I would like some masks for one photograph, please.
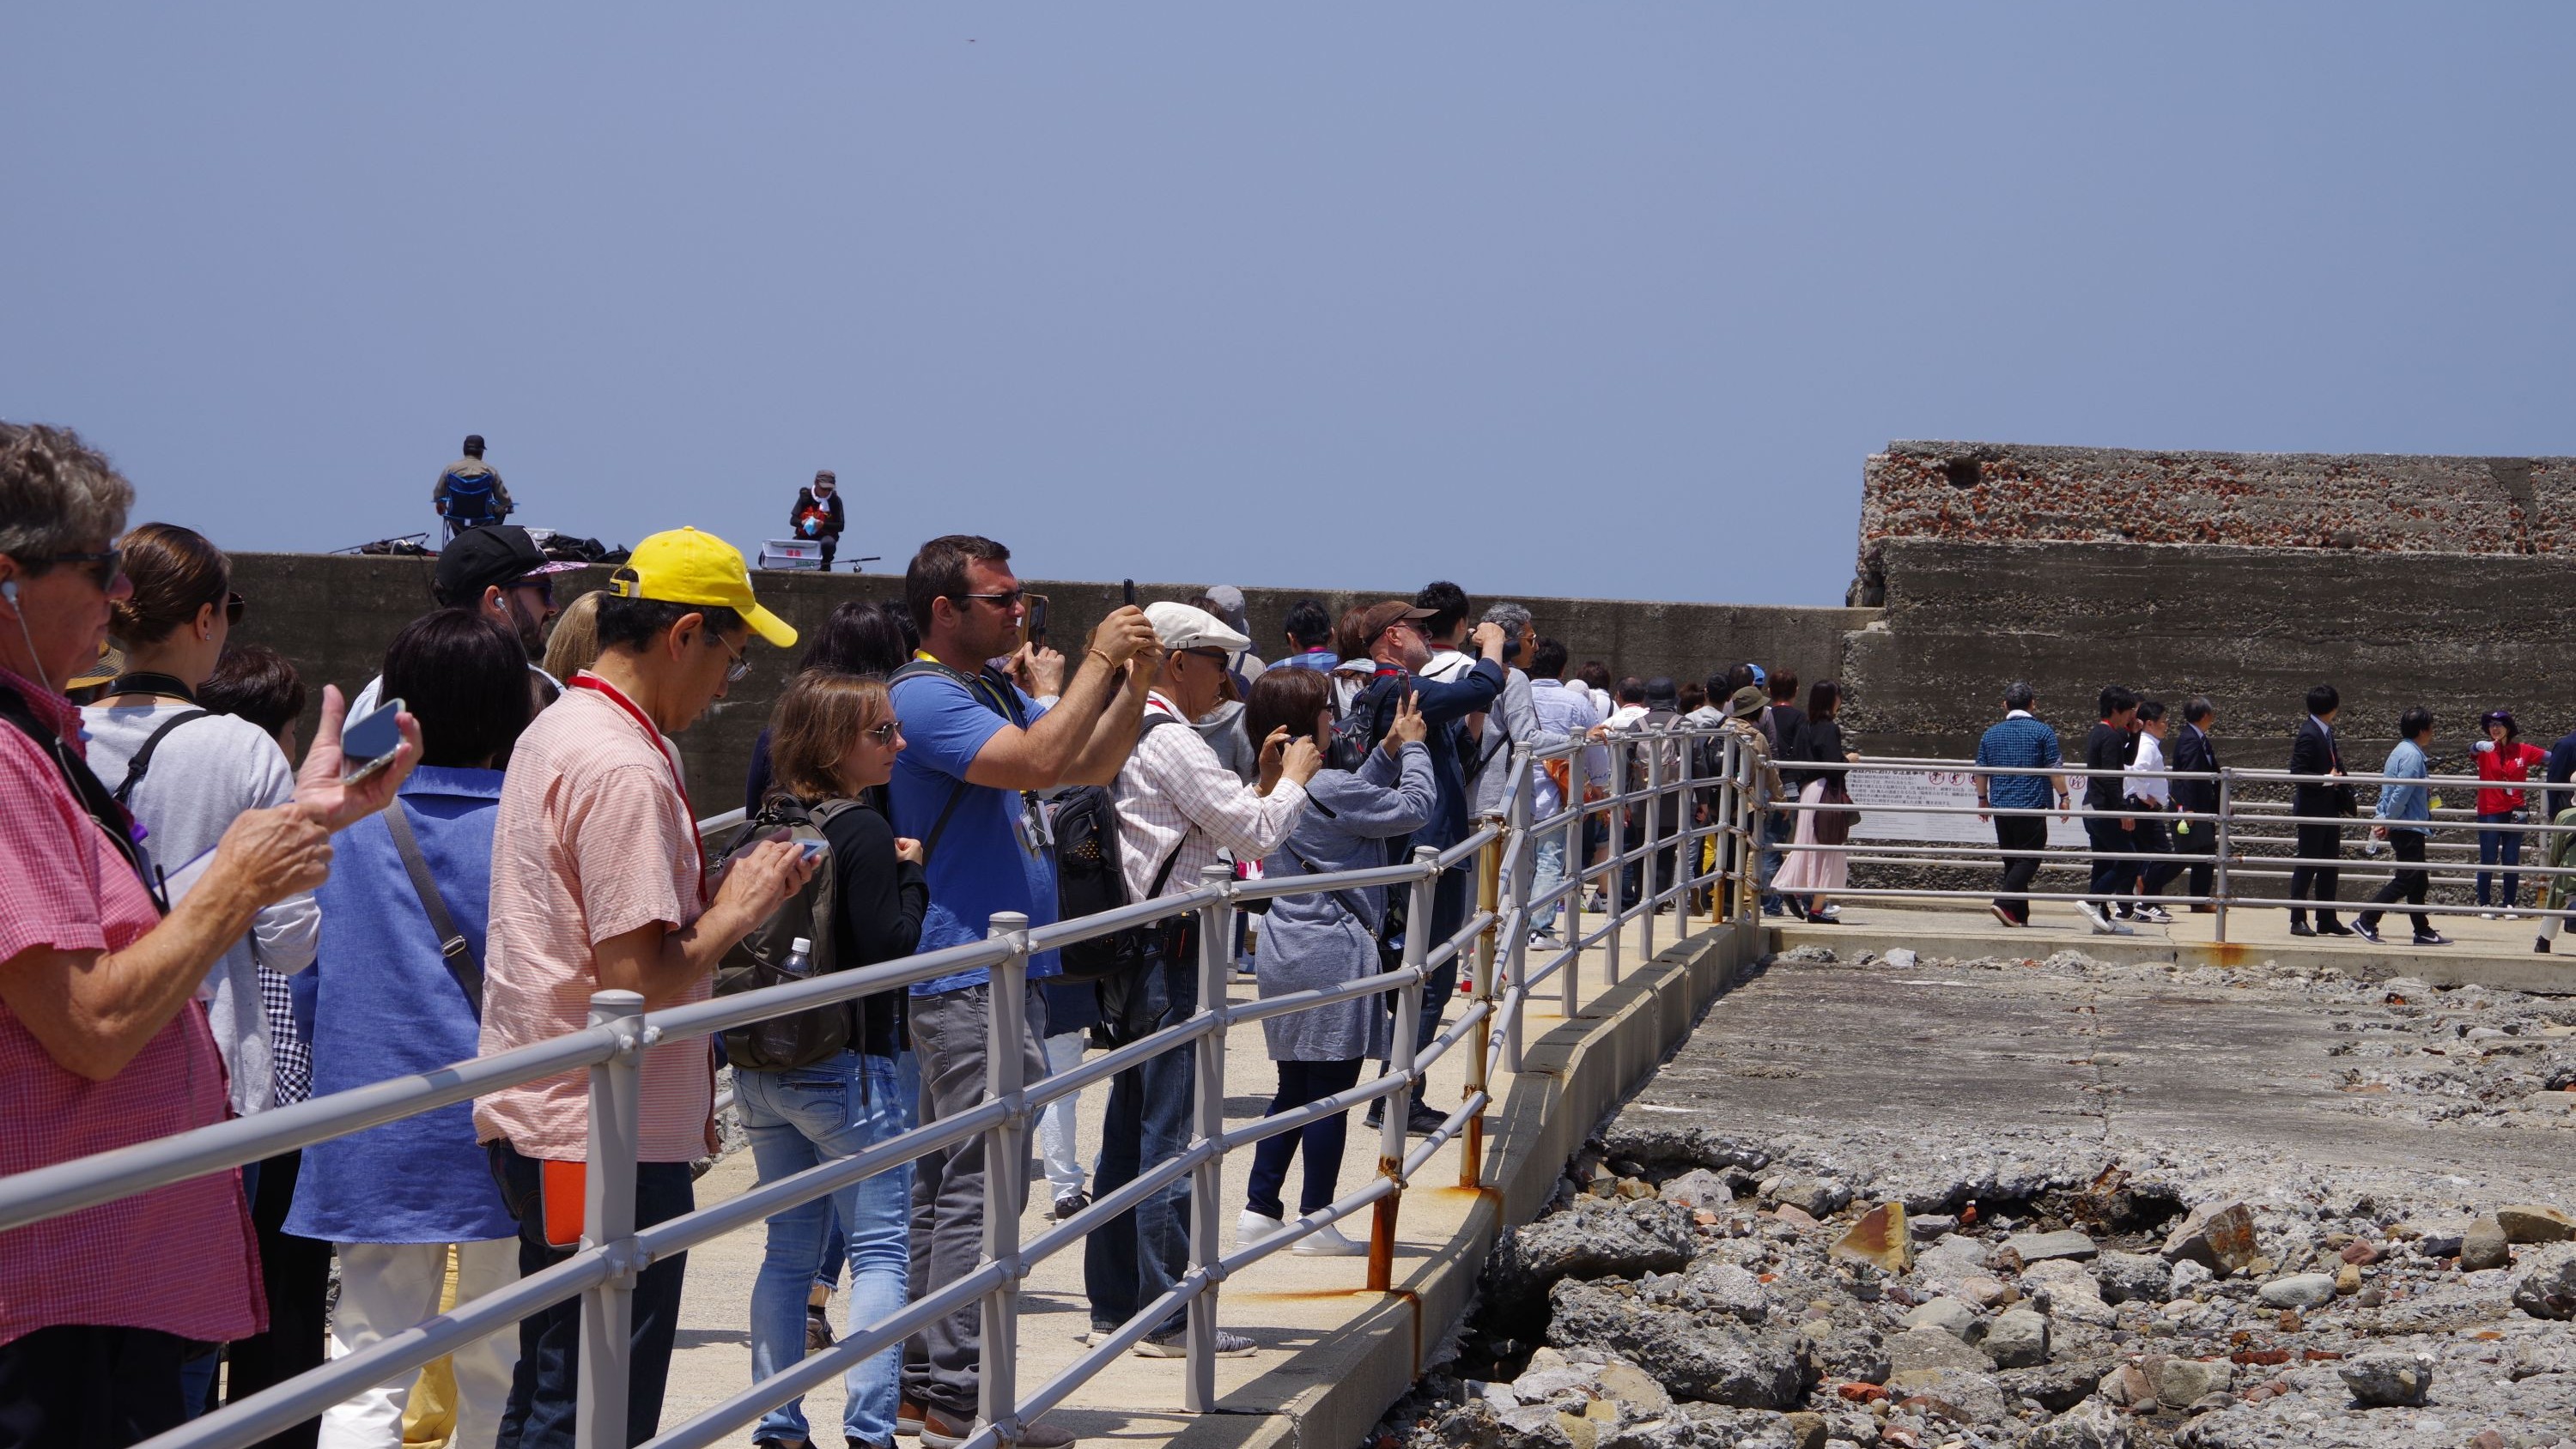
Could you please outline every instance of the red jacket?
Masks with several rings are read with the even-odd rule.
[[[2515,740],[2508,741],[2475,755],[2480,780],[2521,781],[2527,779],[2531,770],[2547,762],[2547,751]],[[2482,814],[2508,813],[2522,808],[2526,797],[2521,789],[2482,789],[2477,792],[2477,811]]]

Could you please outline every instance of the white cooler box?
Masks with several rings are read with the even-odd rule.
[[[823,565],[822,543],[818,540],[792,538],[765,540],[758,558],[758,567],[769,570],[820,570]]]

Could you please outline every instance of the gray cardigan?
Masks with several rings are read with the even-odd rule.
[[[1396,758],[1373,748],[1357,772],[1334,769],[1318,772],[1308,783],[1309,807],[1285,847],[1263,860],[1263,876],[1272,879],[1387,865],[1387,841],[1420,830],[1431,818],[1437,793],[1427,748],[1412,742]],[[1385,908],[1383,886],[1278,897],[1268,914],[1255,966],[1259,993],[1265,998],[1341,984],[1380,972],[1376,935]],[[1274,1060],[1326,1061],[1360,1059],[1385,1053],[1389,1021],[1383,998],[1373,995],[1264,1021],[1269,1056]]]

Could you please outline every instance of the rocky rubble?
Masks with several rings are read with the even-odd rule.
[[[1370,1449],[1991,1449],[2320,1449],[2419,1443],[2497,1449],[2576,1444],[2576,1169],[2561,1202],[2472,1202],[2458,1177],[2403,1187],[2320,1174],[2301,1182],[2195,1159],[2185,1144],[2119,1152],[2071,1134],[2002,1144],[1936,1143],[1898,1129],[1875,1141],[1722,1135],[1628,1111],[1571,1162],[1550,1212],[1505,1236],[1486,1269],[1481,1309],[1461,1350],[1391,1411]],[[2556,1122],[2519,1104],[2576,1082],[2576,1004],[2394,981],[2368,985],[2318,978],[2315,994],[2353,1006],[2348,1068],[2372,1109],[2438,1121],[2473,1115]],[[2077,957],[2066,969],[2116,970]]]

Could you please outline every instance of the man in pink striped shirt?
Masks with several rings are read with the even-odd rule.
[[[814,867],[791,842],[772,841],[738,860],[710,899],[703,850],[670,736],[683,731],[747,672],[751,634],[784,649],[797,633],[757,603],[740,553],[712,536],[688,528],[654,535],[637,547],[596,613],[603,653],[518,739],[507,771],[495,828],[481,1051],[489,1055],[583,1029],[592,993],[609,988],[639,991],[649,1012],[707,998],[718,960],[810,878]],[[573,1244],[549,1238],[548,1222],[577,1223],[581,1210],[565,1201],[546,1211],[546,1195],[577,1193],[589,1130],[585,1073],[573,1072],[479,1098],[475,1119],[520,1230],[520,1272],[530,1276],[566,1256]],[[691,1162],[712,1150],[712,1057],[703,1035],[661,1041],[643,1059],[635,1224],[642,1228],[692,1210]],[[521,1321],[519,1363],[499,1443],[524,1449],[573,1443],[581,1307],[577,1299]],[[686,1266],[684,1253],[646,1266],[635,1286],[626,1443],[656,1433]]]

